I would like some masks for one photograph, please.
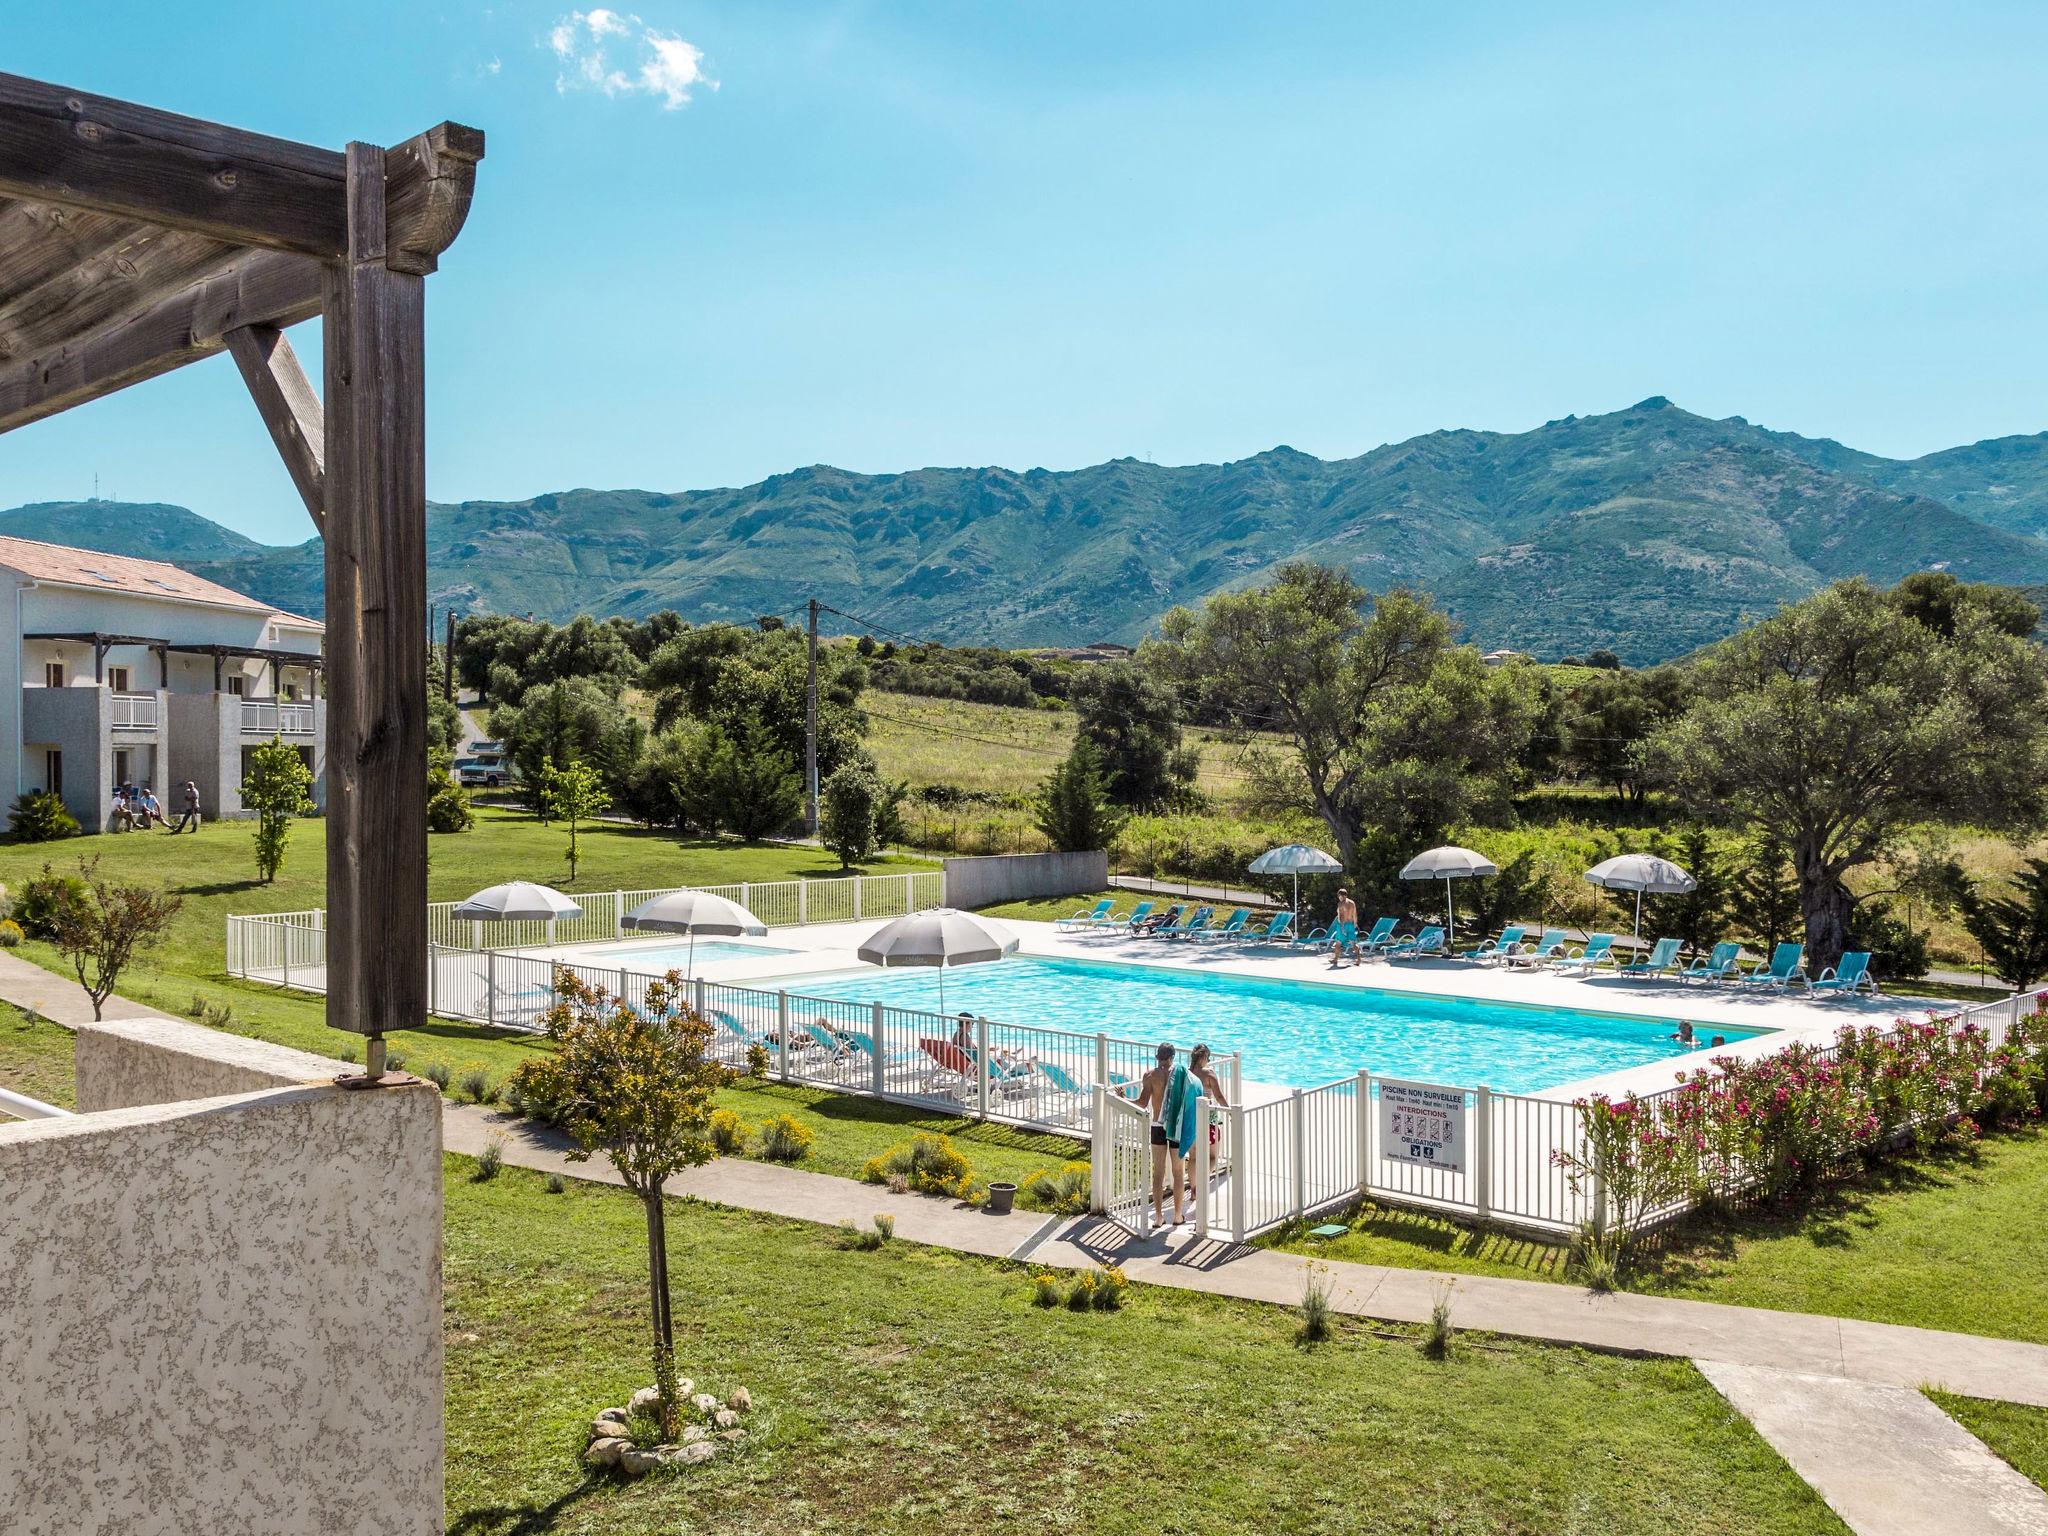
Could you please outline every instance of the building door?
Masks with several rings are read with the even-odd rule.
[[[66,686],[66,674],[65,663],[60,660],[45,662],[45,687],[60,688]]]
[[[114,784],[122,785],[132,782],[133,749],[117,748],[113,752]]]
[[[116,693],[126,693],[130,691],[130,669],[124,666],[110,667],[107,673],[109,689]]]
[[[246,678],[244,674],[238,672],[227,677],[228,691],[233,696],[241,696],[245,694]]]
[[[45,787],[50,792],[61,796],[63,787],[62,758],[61,749],[46,749],[44,756],[44,767]]]

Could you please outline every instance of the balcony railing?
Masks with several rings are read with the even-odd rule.
[[[158,725],[158,702],[156,694],[139,694],[117,693],[112,696],[112,727],[117,730],[155,730]]]
[[[246,733],[289,736],[311,736],[314,732],[314,708],[310,702],[245,701],[242,705],[242,730]]]

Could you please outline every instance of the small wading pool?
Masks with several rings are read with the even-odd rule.
[[[947,1012],[969,1011],[999,1022],[1142,1040],[1205,1041],[1219,1052],[1240,1052],[1248,1080],[1308,1088],[1363,1069],[1383,1075],[1522,1093],[1688,1054],[1673,1038],[1676,1019],[1585,1011],[1103,962],[1019,956],[946,970],[943,1001]],[[794,995],[939,1011],[940,985],[936,970],[897,967],[743,982],[743,986],[785,987]],[[1730,1039],[1764,1032],[1716,1025],[1700,1028],[1697,1055],[1716,1032]]]
[[[684,939],[668,943],[613,946],[587,950],[578,947],[573,959],[578,963],[591,963],[661,976],[672,969],[687,971],[692,962],[690,942]],[[695,965],[746,958],[785,956],[800,952],[783,947],[719,939],[697,939],[694,949]]]

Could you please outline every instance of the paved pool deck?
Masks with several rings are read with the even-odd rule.
[[[1818,996],[1806,993],[1635,979],[1604,972],[1585,977],[1545,968],[1477,963],[1460,959],[1372,960],[1332,967],[1326,950],[1127,936],[1111,932],[1064,934],[1049,922],[1005,922],[1020,940],[1019,954],[1117,963],[1199,973],[1598,1013],[1693,1024],[1703,1046],[1698,1052],[1539,1089],[1538,1096],[1569,1101],[1593,1092],[1646,1094],[1669,1087],[1680,1071],[1704,1065],[1715,1033],[1727,1033],[1726,1043],[1710,1054],[1755,1059],[1796,1040],[1831,1044],[1845,1023],[1876,1024],[1952,1010],[1924,999]],[[881,920],[774,929],[763,942],[790,953],[721,959],[697,966],[706,981],[803,992],[803,977],[867,969],[855,952]],[[668,937],[599,947],[605,956],[594,963],[634,967],[633,955],[672,951],[678,941]],[[592,964],[592,945],[532,951]],[[1247,1103],[1284,1095],[1285,1087],[1247,1082]]]

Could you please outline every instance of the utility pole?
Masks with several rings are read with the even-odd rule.
[[[808,836],[816,836],[819,830],[818,723],[818,684],[817,659],[819,602],[813,597],[807,603],[807,680],[806,703],[806,830]]]
[[[456,616],[451,604],[446,614],[446,637],[444,651],[444,670],[443,685],[444,697],[452,702],[455,696],[455,658],[454,654],[456,621]]]

